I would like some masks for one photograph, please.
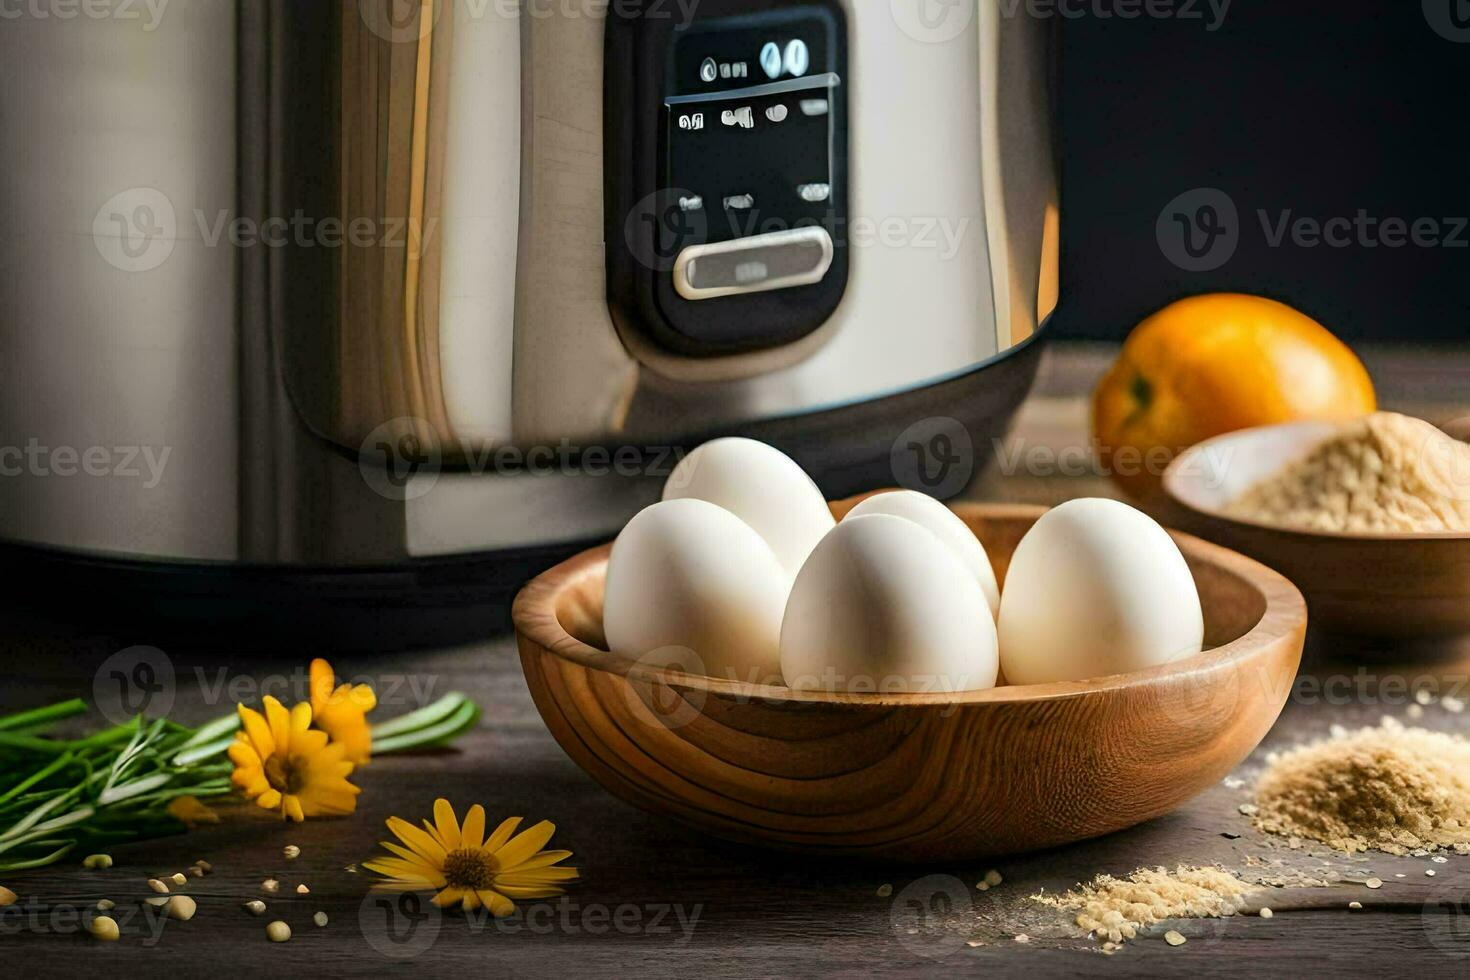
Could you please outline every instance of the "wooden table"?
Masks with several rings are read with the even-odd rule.
[[[1470,969],[1470,856],[1439,864],[1418,858],[1357,858],[1291,849],[1255,834],[1238,810],[1266,751],[1347,725],[1406,715],[1406,698],[1394,684],[1431,675],[1464,678],[1464,664],[1362,666],[1324,656],[1313,662],[1269,740],[1236,774],[1173,814],[1120,834],[1056,851],[994,862],[1005,883],[982,894],[973,887],[991,865],[893,869],[811,861],[709,842],[612,799],[571,763],[547,734],[530,702],[509,636],[465,648],[359,657],[336,664],[341,674],[375,679],[385,718],[455,688],[482,702],[486,719],[454,752],[380,759],[355,776],[364,791],[355,817],[287,826],[245,815],[180,837],[115,848],[113,869],[85,872],[74,862],[5,880],[24,900],[0,918],[5,963],[15,973],[70,976],[113,971],[161,976],[281,971],[326,977],[418,972],[426,975],[725,976],[1052,975],[1414,973],[1420,976],[1465,976]],[[556,846],[571,848],[585,875],[563,903],[536,903],[525,915],[501,924],[380,905],[365,893],[369,875],[348,869],[374,853],[386,816],[425,817],[440,794],[486,805],[493,819],[511,814],[557,822]],[[1171,923],[1190,940],[1171,948],[1158,928],[1109,956],[1028,897],[1106,873],[1125,874],[1142,866],[1214,863],[1249,872],[1248,859],[1387,882],[1379,891],[1355,885],[1267,895],[1277,915]],[[88,692],[95,669],[111,652],[147,638],[45,621],[14,610],[5,613],[4,646],[9,671],[0,705],[12,711]],[[244,649],[227,656],[170,648],[177,679],[176,718],[196,724],[230,709],[228,679],[299,684],[310,650]],[[1086,393],[1112,354],[1105,348],[1054,349],[1035,395],[1019,417],[1012,445],[1085,446]],[[1442,422],[1469,414],[1470,358],[1401,351],[1368,354],[1386,403]],[[987,498],[1045,502],[1111,491],[1097,475],[990,471],[972,491]],[[182,869],[204,857],[216,872],[186,887],[200,904],[194,921],[164,925],[136,910],[148,876]],[[105,946],[77,933],[75,913],[106,897],[131,910],[123,941]],[[1420,724],[1451,730],[1470,729],[1470,718],[1431,705]],[[266,942],[264,924],[277,916],[291,923],[296,936],[284,946]],[[252,917],[240,905],[259,896],[271,905],[266,917]],[[260,893],[267,877],[281,880],[281,896]],[[286,843],[302,848],[294,862],[281,855]],[[318,909],[330,917],[325,929],[310,921]]]

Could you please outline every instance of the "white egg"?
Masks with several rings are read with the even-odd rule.
[[[780,676],[779,636],[788,579],[771,549],[748,525],[728,511],[702,500],[676,500],[650,505],[633,518],[614,542],[606,576],[603,623],[610,650],[634,659],[673,647],[693,652],[694,658],[680,657],[684,669],[699,669],[712,676],[761,684]]]
[[[982,544],[961,519],[942,503],[924,494],[907,489],[879,494],[866,499],[850,511],[846,519],[875,514],[887,514],[911,520],[935,534],[977,580],[985,594],[993,617],[999,609],[1000,592],[992,565]]]
[[[1165,530],[1151,518],[1127,504],[1107,499],[1078,499],[1060,505],[1043,515],[1019,542],[1007,571],[998,621],[1002,670],[1009,684],[1032,684],[1086,679],[1146,668],[1200,652],[1203,642],[1203,617],[1197,589],[1183,556]]]
[[[998,664],[996,631],[983,590],[964,566],[934,534],[911,521],[884,513],[846,519],[821,541],[796,578],[786,608],[781,633],[781,669],[788,686],[803,690],[934,693],[986,689],[995,686]]]
[[[746,522],[774,551],[790,579],[794,578],[811,551],[836,522],[820,490],[800,466],[780,451],[759,441],[741,438],[722,438],[703,444],[681,460],[665,484],[663,500],[700,499],[718,505]]]

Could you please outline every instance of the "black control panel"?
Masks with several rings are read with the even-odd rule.
[[[840,303],[849,273],[844,230],[847,205],[847,45],[845,16],[837,2],[780,3],[773,0],[703,0],[689,23],[673,23],[666,3],[649,3],[641,16],[609,19],[606,63],[607,233],[610,299],[617,315],[665,347],[694,356],[714,356],[788,344],[818,329]]]

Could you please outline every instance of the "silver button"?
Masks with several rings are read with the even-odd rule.
[[[767,107],[765,111],[766,118],[774,123],[781,123],[788,117],[789,111],[786,105],[778,103]]]
[[[797,189],[800,197],[807,203],[819,203],[827,201],[830,197],[831,189],[829,183],[809,183],[800,185]]]
[[[777,79],[782,73],[784,61],[780,47],[775,42],[768,42],[763,48],[760,55],[760,64],[770,79]]]
[[[830,109],[830,105],[828,99],[805,99],[800,101],[800,108],[803,114],[809,117],[823,116],[827,115]]]
[[[805,75],[810,67],[810,54],[807,44],[799,39],[789,41],[784,54],[784,63],[786,71],[795,78]]]
[[[708,83],[716,80],[718,76],[718,66],[716,62],[713,58],[705,58],[701,65],[700,72],[700,76],[702,80]]]
[[[673,273],[675,288],[681,297],[693,301],[807,285],[821,281],[831,267],[834,251],[831,235],[822,227],[804,227],[730,241],[689,247],[679,253]]]
[[[750,210],[754,205],[754,200],[753,195],[747,194],[736,195],[728,196],[723,199],[723,205],[728,210]]]

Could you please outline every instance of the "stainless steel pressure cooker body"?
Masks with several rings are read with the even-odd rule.
[[[1034,375],[1040,329],[1056,302],[1058,210],[1051,138],[1048,24],[988,0],[951,4],[841,0],[176,0],[100,7],[66,19],[39,9],[0,25],[0,121],[11,136],[0,192],[0,373],[0,534],[13,561],[157,581],[170,594],[246,597],[250,583],[298,594],[361,586],[379,597],[445,586],[452,605],[488,579],[508,586],[539,561],[614,531],[652,499],[679,453],[712,434],[749,434],[786,448],[834,495],[917,478],[941,496],[964,485],[930,464],[984,460]]]

